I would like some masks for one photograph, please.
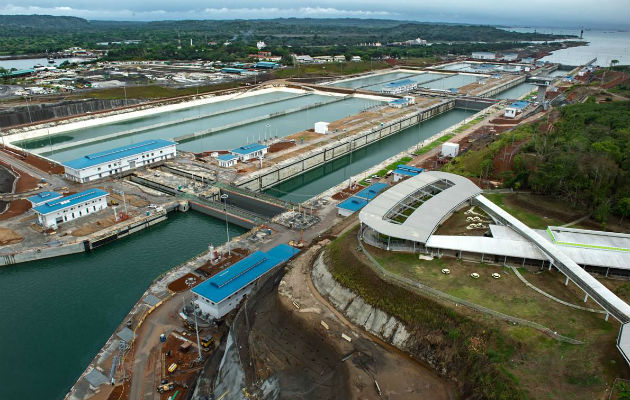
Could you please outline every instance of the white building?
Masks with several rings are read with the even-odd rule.
[[[333,62],[333,57],[331,56],[317,56],[312,59],[317,63],[328,63]]]
[[[239,159],[238,156],[231,154],[222,154],[217,157],[217,160],[220,167],[222,167],[226,168],[234,166],[237,164]]]
[[[474,59],[489,60],[495,60],[497,55],[493,52],[472,52],[472,56],[470,56]]]
[[[351,61],[354,62],[359,62],[361,61],[361,57],[359,56],[352,56]]]
[[[321,122],[316,122],[314,125],[314,129],[315,133],[323,134],[327,134],[328,132],[329,123],[327,122],[319,121]]]
[[[191,290],[194,295],[194,301],[206,319],[217,319],[221,318],[238,306],[244,297],[249,294],[256,284],[259,278],[265,275],[275,267],[287,261],[300,251],[286,244],[281,244],[266,252],[257,251],[198,285]]]
[[[516,61],[518,58],[518,54],[516,53],[505,53],[502,58],[503,61]]]
[[[251,144],[239,147],[230,151],[231,154],[237,156],[239,161],[246,161],[250,159],[258,158],[262,158],[266,154],[268,150],[268,146],[256,143]]]
[[[66,177],[77,182],[83,183],[106,177],[173,158],[176,156],[176,142],[159,139],[155,139],[92,154],[70,161],[64,163]]]
[[[43,204],[33,208],[37,215],[39,224],[46,228],[56,229],[58,224],[76,219],[102,210],[107,208],[106,196],[109,194],[105,191],[100,189],[90,189],[82,192],[48,201]]]
[[[445,157],[455,157],[458,155],[459,151],[459,144],[450,142],[445,142],[442,146],[441,151],[441,155]]]
[[[399,94],[408,92],[417,88],[418,82],[411,79],[404,79],[399,81],[391,82],[387,83],[382,86],[381,92],[385,94]]]
[[[309,64],[314,63],[314,58],[309,55],[293,55],[294,58],[296,63]]]
[[[333,61],[338,62],[344,62],[346,61],[346,57],[343,55],[337,55],[333,57]]]
[[[259,50],[260,50],[266,47],[266,43],[263,41],[258,41],[256,45],[258,49]]]

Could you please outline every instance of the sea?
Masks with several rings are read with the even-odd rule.
[[[589,42],[587,46],[581,46],[568,48],[555,51],[549,56],[542,58],[542,61],[546,61],[575,66],[584,64],[596,57],[597,61],[593,64],[600,66],[610,66],[613,59],[618,61],[617,65],[630,65],[630,30],[606,30],[584,29],[581,41],[585,41]],[[555,34],[577,35],[579,37],[581,29],[526,27],[512,27],[503,29],[519,32],[533,32]]]

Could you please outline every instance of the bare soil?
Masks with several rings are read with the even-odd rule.
[[[288,149],[297,145],[293,142],[287,141],[283,141],[281,142],[274,143],[269,147],[268,152],[273,153]]]
[[[14,231],[10,229],[0,227],[0,246],[18,243],[22,241],[23,237]]]
[[[180,278],[168,284],[168,289],[174,292],[182,292],[188,290],[189,286],[185,283],[187,279],[192,278],[196,281],[193,287],[201,283],[202,279],[198,276],[191,273],[188,273]]]
[[[4,213],[0,214],[0,220],[6,220],[22,214],[31,209],[32,205],[28,200],[24,199],[20,199],[11,201],[9,207]]]

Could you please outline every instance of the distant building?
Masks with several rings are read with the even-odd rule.
[[[473,52],[471,56],[473,59],[488,60],[495,60],[496,58],[496,54],[492,52]]]
[[[63,163],[65,170],[65,176],[70,179],[80,183],[84,183],[134,169],[140,167],[147,166],[162,161],[176,157],[176,143],[171,141],[158,139],[144,141],[134,144],[87,155],[77,159]]]
[[[33,196],[28,197],[27,200],[32,203],[32,207],[36,207],[45,203],[56,199],[62,197],[60,193],[52,191],[45,191],[37,194]]]
[[[327,122],[319,121],[321,122],[316,122],[314,125],[314,129],[315,133],[322,134],[327,134],[328,132],[329,123]]]
[[[536,60],[532,57],[526,57],[521,59],[521,62],[527,64],[533,64],[535,61]]]
[[[398,108],[402,108],[415,104],[415,97],[411,96],[404,96],[404,98],[393,100],[387,104],[391,107]]]
[[[262,158],[266,154],[268,150],[268,146],[256,143],[251,144],[239,147],[230,151],[231,154],[237,156],[239,161],[246,161],[250,159],[257,158]]]
[[[266,47],[266,43],[263,41],[258,41],[256,45],[259,50],[260,50]]]
[[[343,55],[337,55],[333,57],[333,61],[336,62],[344,62],[346,61],[346,57]]]
[[[359,62],[361,61],[361,57],[359,56],[352,56],[351,61],[354,62]]]
[[[235,155],[231,154],[222,154],[217,157],[217,160],[220,167],[228,168],[233,166],[237,164],[239,159],[239,157]]]
[[[309,55],[293,55],[293,57],[296,63],[306,64],[310,64],[314,63],[314,58]]]
[[[314,62],[317,63],[328,63],[333,62],[333,57],[331,56],[315,56],[317,57],[313,57]]]
[[[238,306],[245,296],[251,292],[258,280],[279,265],[283,264],[297,254],[299,250],[286,244],[281,244],[266,252],[257,251],[213,276],[190,290],[194,296],[194,302],[207,319],[220,319]]]
[[[400,81],[390,82],[383,85],[381,92],[385,94],[399,94],[408,92],[415,89],[418,84],[416,81],[409,79],[398,80]]]
[[[48,201],[34,208],[33,209],[37,215],[39,224],[46,228],[56,229],[58,224],[80,218],[107,208],[106,196],[109,194],[105,191],[100,189],[90,189],[82,192]]]
[[[276,69],[280,67],[280,64],[274,62],[264,61],[259,61],[253,65],[254,68],[259,69]]]
[[[518,54],[516,53],[504,53],[502,57],[502,60],[511,62],[512,61],[516,61],[518,58]]]

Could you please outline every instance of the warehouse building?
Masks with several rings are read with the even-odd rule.
[[[251,144],[239,147],[230,151],[231,154],[237,156],[239,161],[245,161],[256,158],[262,158],[266,154],[268,150],[268,146],[256,143]]]
[[[107,208],[107,203],[106,196],[109,194],[103,190],[94,188],[65,197],[59,197],[33,208],[38,218],[39,224],[45,228],[57,229],[58,224],[80,218],[97,212]]]
[[[226,168],[234,166],[238,163],[239,157],[233,154],[222,154],[217,157],[217,160],[220,167],[222,167]]]
[[[286,244],[281,244],[266,252],[257,251],[198,285],[191,290],[194,296],[194,301],[203,315],[204,319],[220,319],[238,306],[245,296],[249,294],[259,279],[264,276],[275,267],[284,263],[297,254],[299,250]]]
[[[496,54],[492,52],[472,52],[471,58],[475,59],[484,60],[495,60],[496,58]]]
[[[65,170],[65,176],[69,179],[81,183],[87,182],[117,174],[137,168],[146,166],[176,157],[176,143],[171,141],[159,139],[142,141],[138,143],[88,155],[74,160],[63,163]]]

